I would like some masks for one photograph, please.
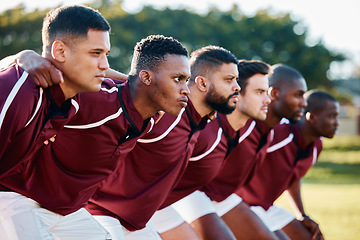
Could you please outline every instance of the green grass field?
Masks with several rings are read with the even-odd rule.
[[[307,174],[303,180],[302,193],[304,206],[306,211],[313,219],[319,223],[326,240],[356,240],[360,239],[360,148],[360,136],[337,136],[333,139],[324,139],[324,148],[321,154],[318,162]],[[285,196],[281,196],[277,203],[289,209],[291,209]]]

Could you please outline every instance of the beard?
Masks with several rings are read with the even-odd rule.
[[[228,114],[232,113],[235,109],[236,108],[236,104],[233,106],[229,106],[229,102],[232,97],[240,94],[237,92],[236,92],[228,97],[223,96],[221,95],[212,87],[207,95],[205,99],[206,103],[214,110],[220,113],[224,114]]]

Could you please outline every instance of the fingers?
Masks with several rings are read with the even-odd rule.
[[[62,72],[52,65],[50,69],[50,75],[51,83],[55,85],[56,84],[62,83],[64,82]]]

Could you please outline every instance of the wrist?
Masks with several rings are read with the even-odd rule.
[[[302,214],[301,215],[303,219],[307,218],[310,219],[310,217],[304,213]]]

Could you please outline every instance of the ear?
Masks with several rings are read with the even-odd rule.
[[[273,88],[274,87],[269,87],[268,92],[268,94],[271,100],[272,101],[276,100],[280,98],[280,94],[279,89]]]
[[[142,70],[141,72],[140,70],[139,77],[141,81],[142,82],[146,85],[148,86],[150,85],[152,81],[150,72],[146,70]]]
[[[195,79],[195,82],[199,90],[203,92],[207,92],[208,91],[209,83],[207,79],[201,76],[197,76]]]
[[[64,43],[65,42],[59,41],[61,40],[57,40],[53,42],[51,49],[51,54],[52,58],[59,62],[64,62],[66,58],[65,57],[65,51],[66,47]]]
[[[312,114],[314,113],[306,112],[305,117],[307,122],[308,121],[310,123],[314,123],[315,120],[316,122],[316,115]]]

